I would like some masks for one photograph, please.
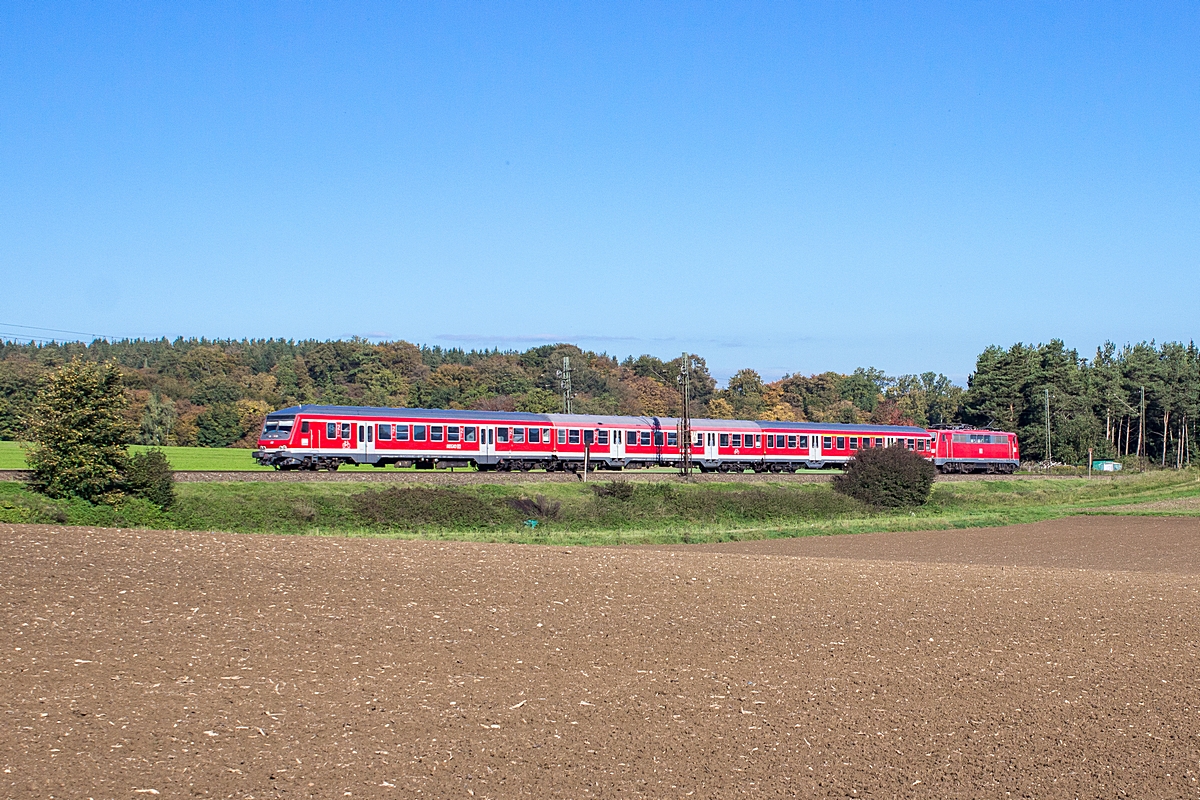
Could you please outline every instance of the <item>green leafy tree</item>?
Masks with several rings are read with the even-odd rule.
[[[556,394],[548,390],[534,387],[523,395],[517,398],[515,406],[517,411],[536,413],[555,413],[561,411],[562,399]]]
[[[242,438],[246,431],[242,427],[240,414],[235,406],[224,404],[208,407],[196,420],[197,430],[197,443],[204,447],[227,447]]]
[[[139,430],[136,436],[136,440],[138,444],[161,446],[166,444],[177,419],[176,407],[173,401],[156,392],[149,397],[144,413],[140,421]]]
[[[28,420],[28,429],[33,443],[26,458],[33,474],[29,482],[32,488],[54,498],[77,497],[93,502],[112,502],[120,497],[128,461],[126,444],[133,431],[122,414],[127,404],[120,371],[114,362],[92,363],[74,360],[48,374],[35,399]]]

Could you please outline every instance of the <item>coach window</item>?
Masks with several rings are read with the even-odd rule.
[[[641,431],[640,434],[640,446],[650,446],[651,442],[651,433],[648,431]]]
[[[508,443],[509,439],[509,428],[505,427],[496,427],[496,437],[497,443]]]
[[[767,448],[772,450],[775,446],[775,438],[773,434],[768,434],[766,438],[767,442]]]
[[[460,426],[449,426],[447,429],[447,442],[458,442],[460,439]]]
[[[525,428],[514,428],[512,431],[512,442],[515,444],[520,444],[525,443]]]
[[[552,433],[550,428],[541,429],[541,441],[548,445],[552,443]]]
[[[326,438],[331,439],[337,438],[337,424],[332,422],[326,424]]]
[[[867,449],[871,448],[871,437],[862,437],[862,442],[861,446],[863,449]]]
[[[430,426],[430,441],[435,442],[439,442],[443,440],[444,431],[443,426]]]
[[[730,434],[719,434],[719,447],[730,447]]]
[[[409,434],[410,430],[408,425],[395,425],[395,441],[409,441]]]
[[[704,433],[697,433],[696,436],[695,446],[700,447],[704,447]]]
[[[427,426],[423,425],[414,425],[414,441],[425,441],[427,438]]]
[[[842,450],[846,449],[846,437],[836,437],[837,440],[836,447],[837,450]]]
[[[379,424],[377,427],[377,432],[376,436],[379,441],[391,440],[391,425],[387,424]]]
[[[907,448],[911,450],[915,450],[915,443],[916,445],[915,439],[907,439]]]
[[[925,440],[917,440],[917,451],[924,451],[926,442]]]
[[[468,426],[464,428],[464,442],[473,443],[477,441],[477,428],[474,426]]]
[[[527,432],[527,441],[531,444],[541,444],[541,431],[537,428],[529,428]]]
[[[626,444],[630,446],[637,446],[639,443],[639,436],[637,431],[628,431],[626,439]]]
[[[351,423],[341,423],[341,438],[348,440],[351,438]]]
[[[601,430],[597,432],[597,443],[600,445],[609,445],[609,432],[606,430]]]
[[[833,445],[833,438],[825,435],[822,439],[822,445],[823,449],[832,449]]]
[[[732,434],[732,446],[738,448],[742,446],[742,434]]]
[[[850,437],[849,444],[850,446],[850,450],[857,450],[859,441],[858,437]]]
[[[800,435],[797,440],[798,446],[805,449],[809,447],[809,437],[806,435]],[[789,437],[789,447],[793,447],[796,446],[792,444],[793,437]]]
[[[567,435],[567,431],[564,429],[557,429],[557,441],[560,445],[566,443]]]
[[[593,430],[583,430],[583,443],[590,446],[595,443],[594,432]]]
[[[755,448],[760,448],[762,445],[762,434],[756,434],[755,437],[755,445],[754,443]]]
[[[677,432],[672,432],[668,431],[667,434],[667,447],[678,447],[678,436]]]
[[[580,431],[577,429],[568,429],[568,443],[574,445],[580,444]]]
[[[884,441],[882,437],[878,437],[874,439],[874,445],[877,449],[884,446]]]

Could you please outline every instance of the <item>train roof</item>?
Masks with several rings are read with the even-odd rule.
[[[541,414],[521,412],[446,409],[366,407],[306,404],[273,411],[267,415],[268,419],[292,417],[302,413],[344,417],[369,417],[386,416],[416,419],[442,419],[487,420],[512,423],[626,427],[632,425],[645,425],[653,428],[672,429],[677,427],[679,419],[671,417],[568,414]],[[905,426],[811,422],[734,420],[698,418],[691,421],[693,428],[742,430],[767,427],[778,430],[845,432],[861,432],[865,429],[889,434],[928,435],[929,431],[918,426]],[[989,429],[971,429],[985,432]]]
[[[852,424],[840,423],[777,421],[761,420],[758,424],[768,427],[786,430],[791,430],[845,432],[860,432],[865,429],[887,433],[896,433],[928,435],[929,430],[916,426],[901,426],[867,423]]]
[[[418,419],[424,418],[477,420],[482,419],[543,424],[549,422],[549,416],[542,414],[519,412],[443,409],[373,407],[317,405],[306,404],[282,409],[268,414],[268,419],[286,416],[293,417],[300,413],[350,417],[396,416]]]

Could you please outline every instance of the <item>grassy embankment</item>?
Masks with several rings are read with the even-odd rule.
[[[75,501],[49,501],[14,483],[0,484],[0,522],[32,522],[310,535],[337,535],[569,544],[697,542],[862,532],[978,527],[1037,521],[1083,513],[1144,513],[1200,516],[1200,470],[1084,479],[975,481],[937,483],[930,504],[916,510],[877,512],[833,492],[826,484],[626,484],[603,481],[587,484],[541,483],[452,487],[398,487],[379,489],[351,483],[179,483],[177,505],[165,513],[137,500],[115,510]]]

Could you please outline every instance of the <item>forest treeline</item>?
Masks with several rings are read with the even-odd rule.
[[[676,416],[682,405],[677,383],[682,357],[667,361],[648,355],[621,360],[564,343],[519,351],[443,349],[404,342],[164,339],[0,345],[0,439],[20,439],[37,389],[48,371],[71,360],[114,361],[120,366],[130,401],[127,412],[139,444],[252,447],[267,411],[299,403],[556,412],[562,407],[558,375],[563,356],[570,356],[576,413]],[[848,374],[791,375],[767,383],[753,369],[741,369],[720,388],[701,357],[691,356],[692,415],[701,417],[928,425],[954,423],[994,426],[1019,433],[1024,457],[1040,461],[1046,454],[1046,390],[1050,400],[1050,444],[1054,461],[1080,462],[1092,447],[1100,457],[1142,453],[1163,464],[1186,463],[1200,403],[1200,355],[1193,344],[1104,345],[1088,360],[1056,339],[1047,344],[989,348],[981,354],[964,390],[937,372],[891,377],[874,368],[859,368]]]

